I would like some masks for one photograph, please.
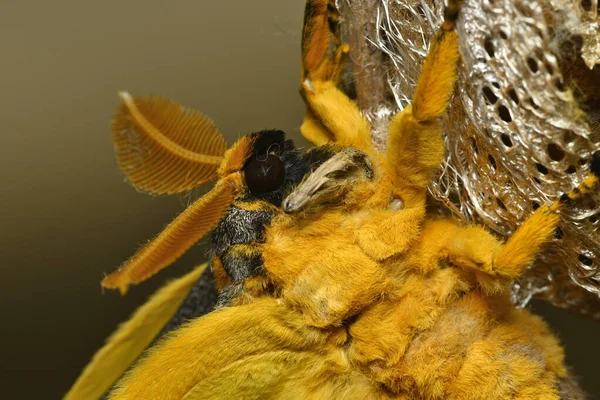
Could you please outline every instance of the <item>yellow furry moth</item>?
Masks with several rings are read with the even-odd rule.
[[[216,178],[215,187],[181,214],[164,231],[103,281],[103,286],[125,292],[130,284],[137,284],[167,266],[203,236],[212,231],[211,277],[219,295],[213,311],[199,310],[195,289],[206,272],[202,268],[166,286],[110,338],[68,393],[66,399],[92,399],[107,395],[112,399],[280,398],[284,399],[377,398],[420,399],[564,399],[581,397],[565,367],[563,350],[542,319],[511,305],[508,289],[554,235],[560,211],[599,186],[600,158],[593,159],[590,176],[578,187],[555,202],[541,205],[504,244],[483,228],[428,214],[426,207],[427,187],[443,158],[444,146],[438,118],[445,113],[456,81],[457,37],[454,27],[462,1],[450,0],[440,29],[424,63],[412,103],[391,119],[384,151],[372,145],[370,123],[338,85],[344,56],[349,50],[340,35],[334,0],[307,0],[303,35],[301,93],[308,107],[301,133],[316,146],[302,155],[281,131],[260,131],[241,138],[228,151],[213,122],[164,98],[137,98],[124,93],[112,130],[119,164],[134,186],[153,193],[179,193]],[[132,362],[149,345],[142,358]]]

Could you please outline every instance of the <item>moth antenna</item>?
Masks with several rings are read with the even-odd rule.
[[[133,186],[142,191],[154,194],[170,194],[188,191],[217,178],[217,171],[227,147],[226,142],[212,120],[197,111],[186,108],[164,97],[135,97],[122,90],[119,94],[122,101],[116,113],[111,127],[116,156],[119,166]]]
[[[216,226],[232,203],[236,189],[240,187],[241,181],[239,174],[233,174],[220,180],[214,188],[195,202],[178,216],[155,238],[132,256],[125,264],[102,280],[102,287],[113,289],[118,288],[122,295],[126,293],[129,285],[139,283],[147,279],[172,263]]]

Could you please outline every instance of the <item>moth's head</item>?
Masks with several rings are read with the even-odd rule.
[[[241,184],[236,193],[236,200],[241,201],[263,201],[275,207],[279,207],[283,199],[301,180],[308,170],[305,162],[291,140],[285,138],[284,132],[279,130],[264,130],[246,135],[240,139],[225,153],[223,162],[219,171],[220,179],[225,179],[232,174],[239,174]]]
[[[216,227],[236,202],[256,201],[259,207],[282,213],[295,213],[323,208],[342,208],[387,210],[395,213],[405,204],[422,208],[431,171],[438,166],[444,150],[437,131],[412,141],[392,135],[384,152],[373,149],[367,131],[318,146],[301,157],[290,141],[285,139],[282,131],[262,131],[241,137],[229,149],[213,122],[205,116],[162,97],[135,97],[121,92],[122,102],[113,121],[112,130],[118,164],[129,180],[138,190],[158,194],[174,194],[192,190],[208,182],[217,180],[214,187],[201,198],[195,201],[152,241],[103,281],[103,286],[125,292],[130,284],[143,281],[174,261],[191,246]]]
[[[291,141],[285,139],[282,131],[263,131],[243,136],[228,148],[222,135],[211,120],[197,111],[191,110],[162,97],[135,97],[122,91],[122,102],[118,109],[112,124],[112,136],[119,165],[132,185],[138,190],[161,195],[187,192],[211,181],[216,181],[211,190],[194,202],[168,225],[162,232],[147,245],[143,247],[118,269],[103,279],[102,286],[109,288],[118,288],[124,294],[130,285],[142,282],[173,262],[195,243],[216,227],[226,214],[232,205],[239,201],[256,201],[261,208],[279,209],[282,200],[290,189],[300,182],[306,171],[305,166]]]
[[[225,179],[232,174],[239,173],[241,185],[235,196],[236,201],[262,201],[286,213],[308,212],[324,208],[334,208],[346,206],[355,206],[367,200],[376,190],[378,181],[375,177],[375,167],[372,161],[373,156],[356,147],[327,144],[315,147],[302,154],[294,146],[292,141],[285,138],[285,134],[278,130],[267,130],[253,133],[243,137],[226,152],[219,171],[220,179]]]

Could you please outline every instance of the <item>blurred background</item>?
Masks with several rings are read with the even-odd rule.
[[[126,90],[135,95],[160,94],[212,116],[230,144],[240,135],[266,128],[281,128],[301,146],[308,144],[298,134],[304,108],[298,92],[300,42],[304,0],[156,1],[152,0],[85,2],[71,0],[2,2],[0,6],[0,120],[3,128],[0,137],[0,319],[0,383],[2,398],[60,398],[108,335],[170,277],[181,275],[205,259],[205,242],[197,246],[173,266],[121,297],[117,292],[102,293],[99,283],[103,276],[125,261],[140,245],[157,233],[191,201],[187,196],[153,197],[137,192],[125,182],[115,162],[109,132],[111,116],[118,103],[117,90]],[[600,325],[537,302],[533,309],[544,315],[566,346],[569,362],[587,392],[600,398],[597,368],[600,364],[600,350],[595,344],[600,334]]]

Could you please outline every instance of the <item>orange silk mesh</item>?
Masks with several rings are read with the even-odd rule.
[[[217,178],[217,171],[227,147],[224,139],[211,119],[196,111],[188,109],[163,97],[133,97],[127,93],[121,91],[122,102],[117,111],[111,128],[118,164],[129,180],[137,189],[156,194],[168,194],[179,193],[196,188],[202,184]]]
[[[108,288],[118,288],[124,295],[130,284],[137,284],[147,279],[172,263],[194,244],[215,227],[233,201],[235,187],[239,185],[239,177],[235,174],[219,181],[215,187],[205,195],[190,206],[172,221],[159,235],[133,255],[125,264],[102,280],[102,286]]]

